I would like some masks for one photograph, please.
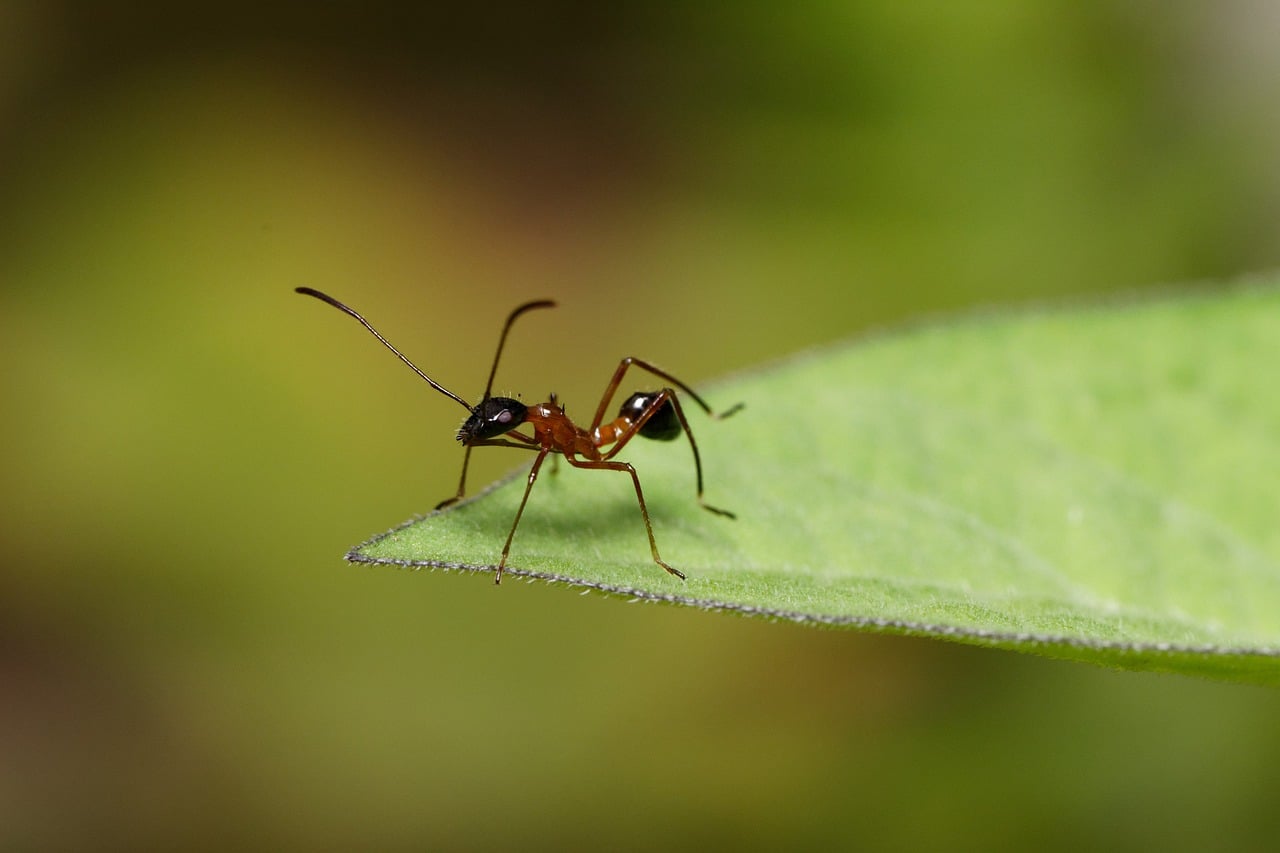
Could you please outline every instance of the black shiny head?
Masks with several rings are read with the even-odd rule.
[[[516,399],[497,397],[486,397],[473,409],[471,414],[460,428],[457,437],[458,441],[466,445],[478,440],[494,438],[506,433],[524,423],[527,417],[527,407]]]
[[[672,405],[664,400],[644,425],[640,429],[640,435],[650,439],[668,441],[676,438],[681,432],[681,426]],[[639,419],[661,392],[635,392],[622,405],[619,411],[619,416],[633,422]]]

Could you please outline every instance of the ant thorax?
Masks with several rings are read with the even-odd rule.
[[[533,427],[535,440],[539,445],[556,449],[568,456],[579,456],[589,459],[598,459],[600,455],[597,442],[593,440],[593,435],[575,424],[565,413],[564,409],[555,402],[554,400],[533,405],[528,411],[527,422]]]

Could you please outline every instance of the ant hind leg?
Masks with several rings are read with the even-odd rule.
[[[654,561],[668,572],[682,580],[686,580],[686,575],[663,560],[660,556],[653,531],[651,520],[647,508],[637,473],[632,465],[628,463],[603,460],[578,460],[571,457],[565,457],[569,464],[580,468],[624,471],[628,473],[632,479],[651,548],[651,554]]]

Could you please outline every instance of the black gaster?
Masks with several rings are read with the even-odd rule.
[[[640,435],[653,440],[668,441],[675,439],[681,432],[681,426],[671,405],[664,400],[660,406],[640,429]],[[624,418],[631,422],[636,422],[651,405],[653,401],[661,392],[635,392],[623,403],[619,410],[619,417]]]

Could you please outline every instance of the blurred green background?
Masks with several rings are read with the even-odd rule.
[[[1251,848],[1280,831],[1280,694],[1258,688],[1130,674],[933,642],[812,629],[576,595],[549,586],[346,566],[344,549],[451,494],[460,462],[457,404],[431,392],[350,321],[291,292],[300,283],[326,289],[357,307],[436,378],[468,398],[480,390],[501,319],[517,301],[550,295],[563,304],[514,336],[496,389],[537,397],[555,389],[578,415],[590,410],[621,355],[646,355],[696,384],[826,341],[970,306],[1044,302],[1273,268],[1280,259],[1280,14],[1254,2],[992,2],[973,3],[625,4],[371,5],[0,3],[0,358],[4,406],[0,605],[0,847],[520,848],[845,846]],[[476,487],[525,460],[496,450],[476,454]],[[818,399],[782,443],[825,428]]]

